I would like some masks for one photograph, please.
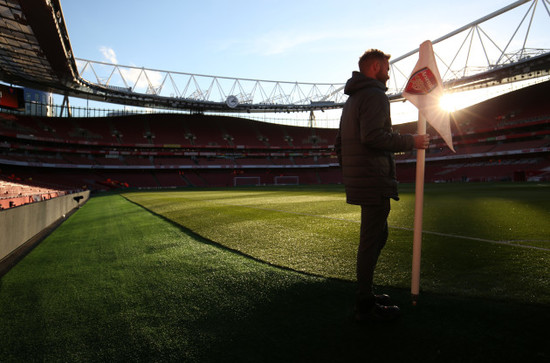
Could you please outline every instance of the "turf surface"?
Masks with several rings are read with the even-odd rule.
[[[249,258],[224,247],[210,236],[202,237],[168,219],[169,213],[156,215],[116,194],[93,198],[0,280],[0,361],[108,361],[272,362],[428,361],[540,361],[550,358],[546,335],[550,315],[546,298],[535,298],[495,291],[492,297],[478,297],[483,288],[474,285],[458,289],[452,294],[443,292],[446,280],[425,287],[418,307],[410,306],[408,289],[401,287],[400,273],[390,268],[403,257],[388,252],[382,272],[386,277],[378,282],[403,307],[404,317],[393,324],[358,326],[350,320],[354,291],[352,282],[296,272]],[[547,294],[548,251],[487,243],[469,247],[472,254],[489,252],[489,256],[477,261],[478,269],[491,264],[501,271],[503,280],[509,269],[492,250],[512,249],[518,258],[531,251],[537,251],[526,270],[536,271],[516,276],[532,292],[535,284]],[[332,216],[334,224],[349,223],[350,229],[357,229],[357,223],[340,221],[358,213],[344,204],[344,210],[335,211],[342,190],[323,191],[314,187],[312,199],[320,201],[325,193],[333,194],[333,205],[319,202],[315,211]],[[227,227],[231,226],[230,218],[215,206],[210,206],[205,213],[194,217],[208,218],[213,229],[224,220]],[[451,253],[443,248],[437,249],[425,248],[423,273],[436,256]],[[307,213],[306,207],[312,203],[295,194],[286,202],[299,201],[294,218]],[[548,197],[546,192],[533,199],[534,210],[548,211],[540,200]],[[261,209],[278,209],[264,200],[246,217],[250,219]],[[475,283],[477,279],[460,269],[455,278]],[[441,257],[440,264],[449,264],[455,258]],[[223,196],[200,197],[214,202]],[[233,204],[246,198],[227,197]],[[392,235],[411,232],[394,228]],[[350,241],[356,237],[355,232],[348,232]],[[543,248],[547,242],[541,239],[537,243]],[[402,205],[408,203],[405,190]],[[322,232],[308,232],[317,238]],[[154,209],[170,201],[158,202]],[[477,251],[478,246],[487,246],[485,250]],[[395,246],[400,237],[392,237]],[[466,244],[474,241],[458,239]],[[266,236],[278,235],[269,231]]]
[[[466,296],[516,299],[527,302],[550,303],[550,281],[540,277],[550,275],[550,186],[543,184],[474,184],[470,185],[427,185],[425,196],[424,226],[421,288],[425,291]],[[170,191],[124,194],[127,198],[204,237],[247,255],[272,264],[316,275],[353,281],[355,277],[355,257],[359,232],[360,208],[346,204],[342,186],[264,188],[224,190]],[[401,201],[392,203],[390,238],[378,264],[374,283],[404,288],[410,286],[414,200],[413,186],[402,186]]]

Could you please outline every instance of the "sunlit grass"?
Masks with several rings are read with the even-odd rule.
[[[482,187],[478,185],[443,186],[437,185],[427,186],[425,196],[423,251],[421,286],[426,291],[482,296],[506,297],[530,301],[550,302],[550,285],[537,277],[550,272],[550,240],[548,236],[549,188],[544,186],[527,185],[523,187],[488,184]],[[168,191],[124,194],[127,198],[217,243],[271,264],[317,275],[355,281],[355,259],[359,230],[360,208],[346,204],[343,187],[311,188],[257,188],[253,189]],[[414,197],[411,186],[402,186],[401,201],[393,202],[389,222],[392,227],[388,244],[381,257],[375,279],[376,284],[405,288],[410,285],[412,230],[414,218]],[[543,248],[538,250],[499,244],[490,241],[514,243]],[[537,260],[545,263],[532,265],[530,260]],[[531,285],[524,281],[538,281]]]

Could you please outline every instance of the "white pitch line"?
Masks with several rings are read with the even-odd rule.
[[[489,243],[524,248],[546,251],[550,251],[550,248],[546,248],[520,244],[512,242],[522,242],[517,240],[501,241],[472,237],[429,231],[423,230],[422,233],[446,237],[470,240]],[[360,223],[360,221],[334,217],[305,213],[282,210],[258,207],[217,201],[218,200],[209,200],[209,202],[213,202],[230,206],[250,208],[260,210],[292,214],[313,217],[337,220],[355,223]],[[404,230],[413,232],[415,229],[388,225],[389,228]],[[542,241],[546,243],[550,241]],[[527,240],[526,242],[531,242]]]
[[[492,240],[474,237],[463,236],[452,234],[447,234],[438,232],[428,231],[423,230],[423,233],[428,234],[436,235],[446,237],[464,239],[483,242],[495,244],[512,246],[517,247],[527,248],[545,251],[550,251],[550,248],[546,248],[528,245],[519,244],[513,242],[522,242],[517,240],[501,241]],[[414,230],[411,228],[398,227],[394,226],[388,226],[391,228],[405,230],[410,231]],[[523,242],[530,242],[532,241],[526,240]],[[548,242],[547,240],[542,242]]]

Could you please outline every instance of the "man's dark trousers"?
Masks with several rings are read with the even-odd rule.
[[[361,205],[361,216],[360,241],[358,249],[357,262],[358,299],[364,301],[372,301],[374,304],[373,285],[373,274],[381,251],[385,245],[388,237],[388,227],[387,220],[391,207],[389,198],[384,198],[380,204],[372,205]]]

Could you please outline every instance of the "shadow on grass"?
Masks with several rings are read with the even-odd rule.
[[[232,319],[228,311],[213,311],[206,321],[201,321],[199,325],[209,333],[212,339],[202,357],[205,361],[296,362],[333,362],[386,361],[397,362],[409,361],[460,362],[519,361],[524,360],[537,361],[550,358],[550,351],[546,343],[545,333],[549,315],[546,308],[432,295],[425,295],[418,306],[411,307],[407,292],[400,290],[388,290],[395,299],[402,302],[403,317],[394,323],[377,323],[358,325],[352,320],[350,307],[353,291],[351,284],[331,281],[296,285],[272,297],[269,304],[256,306],[245,320]]]

